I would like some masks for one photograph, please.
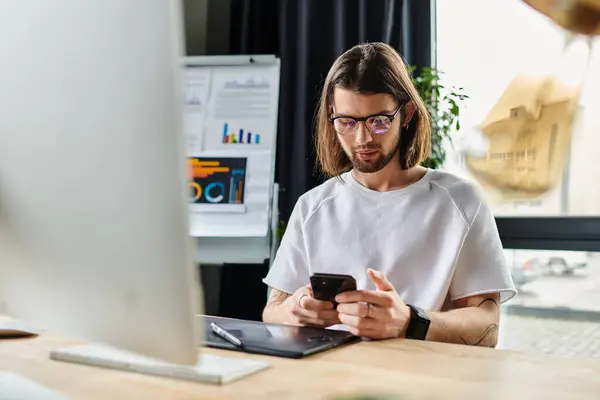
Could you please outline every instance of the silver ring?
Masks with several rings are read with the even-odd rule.
[[[308,294],[304,293],[299,297],[298,302],[298,306],[301,308],[303,308],[301,304],[301,301],[303,297],[308,296]]]
[[[365,316],[363,317],[365,318],[369,318],[371,310],[373,305],[371,303],[367,303],[367,312]]]

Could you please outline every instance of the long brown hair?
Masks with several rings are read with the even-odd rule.
[[[319,104],[315,116],[316,133],[315,142],[318,163],[323,173],[330,177],[337,176],[352,169],[352,164],[342,147],[329,119],[332,111],[332,99],[334,88],[338,87],[360,93],[384,93],[392,95],[399,104],[411,102],[410,107],[414,107],[414,112],[410,121],[406,127],[402,127],[399,146],[401,169],[409,169],[423,162],[429,154],[431,130],[428,112],[416,89],[412,83],[410,75],[402,58],[392,47],[384,43],[367,43],[357,45],[343,53],[334,63],[330,69],[324,83]],[[405,107],[402,121],[404,125]]]

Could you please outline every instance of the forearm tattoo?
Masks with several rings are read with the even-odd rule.
[[[473,346],[477,346],[484,342],[488,337],[491,334],[495,333],[498,329],[498,325],[496,324],[491,324],[491,325],[486,328],[486,329],[477,340],[471,341],[469,341],[465,340],[461,335],[460,338],[463,342],[466,345]]]
[[[497,308],[499,309],[498,304],[496,300],[492,298],[487,298],[482,301],[481,301],[477,307],[481,307],[484,304],[488,302],[489,302],[493,303],[496,307]]]
[[[290,295],[287,293],[277,290],[272,290],[268,300],[267,305],[278,304],[279,304],[286,300]]]
[[[498,330],[498,324],[495,323],[488,326],[480,336],[475,340],[470,341],[466,340],[461,336],[459,336],[465,345],[477,346],[485,342],[491,335],[495,335]],[[498,304],[495,299],[491,298],[487,298],[481,301],[477,307],[481,307],[483,305],[488,303],[492,303],[498,310],[499,308]]]

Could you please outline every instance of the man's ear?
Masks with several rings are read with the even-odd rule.
[[[405,119],[403,123],[404,128],[405,126],[406,128],[411,121],[414,115],[416,110],[416,106],[412,100],[409,100],[404,106],[404,111]]]

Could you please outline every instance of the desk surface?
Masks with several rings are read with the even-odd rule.
[[[53,361],[48,358],[50,350],[79,343],[51,334],[45,333],[39,338],[0,340],[0,369],[16,372],[75,399],[93,400],[98,399],[243,399],[262,398],[285,399],[334,399],[338,395],[351,393],[394,394],[399,399],[554,399],[598,399],[600,391],[600,360],[567,358],[548,356],[535,356],[500,350],[406,340],[396,340],[358,343],[299,360],[252,355],[222,350],[206,349],[207,352],[235,357],[249,357],[268,360],[272,365],[271,369],[223,386],[201,384]]]

